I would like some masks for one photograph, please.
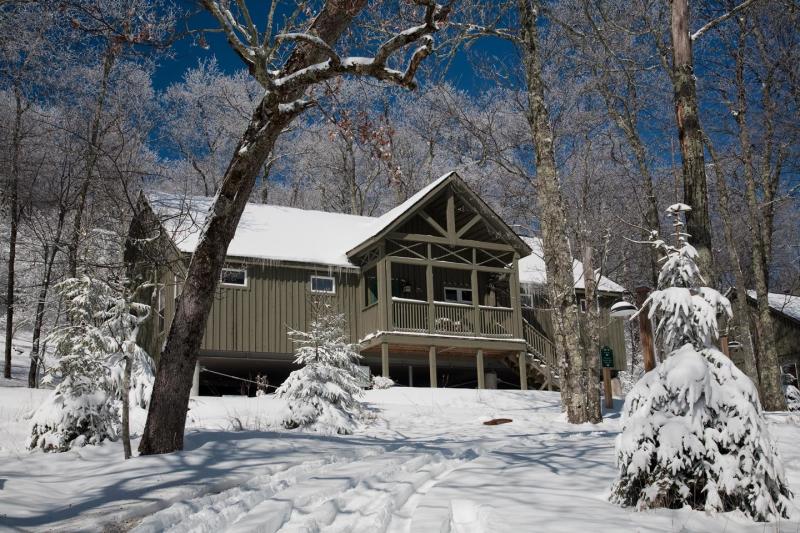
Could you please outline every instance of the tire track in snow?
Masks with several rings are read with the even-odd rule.
[[[254,508],[235,523],[228,531],[238,533],[258,531],[268,533],[280,531],[284,533],[318,531],[345,532],[375,532],[386,531],[398,511],[408,504],[414,496],[435,480],[440,479],[460,465],[477,457],[476,451],[468,450],[455,456],[447,456],[440,452],[421,452],[416,448],[402,448],[378,457],[337,466],[282,491]]]
[[[333,468],[338,467],[385,453],[384,448],[376,447],[334,453],[317,460],[305,461],[282,470],[278,467],[270,468],[269,472],[253,476],[241,485],[223,491],[194,498],[176,503],[144,519],[133,529],[131,533],[155,533],[165,531],[176,533],[198,533],[222,531],[242,515],[247,513],[258,504],[295,484]]]

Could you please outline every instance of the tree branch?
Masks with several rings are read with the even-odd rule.
[[[691,35],[691,40],[694,41],[700,37],[709,30],[732,17],[737,13],[749,7],[757,2],[759,0],[745,0],[745,1],[719,17],[710,21],[703,26]]]

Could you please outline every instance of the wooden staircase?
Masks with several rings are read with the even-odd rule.
[[[527,347],[527,368],[529,377],[534,372],[538,373],[542,378],[542,384],[540,390],[546,389],[551,390],[558,389],[560,385],[559,367],[553,343],[549,339],[526,320],[523,319],[523,329]]]

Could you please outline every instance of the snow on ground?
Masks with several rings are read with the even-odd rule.
[[[792,520],[779,524],[753,524],[734,514],[712,516],[685,510],[636,512],[610,504],[606,499],[614,477],[613,440],[619,428],[616,410],[600,425],[569,426],[560,413],[557,392],[400,388],[368,392],[366,398],[375,414],[375,423],[351,436],[332,437],[285,431],[269,431],[285,406],[275,398],[202,397],[192,401],[184,452],[123,460],[120,442],[58,454],[24,451],[25,415],[47,392],[0,387],[0,505],[0,529],[72,531],[76,530],[203,531],[481,532],[526,531],[745,531],[800,531],[800,499],[795,499]],[[769,425],[779,445],[792,489],[800,492],[800,422],[795,415],[772,414]],[[512,423],[488,427],[481,422],[494,417],[511,417]],[[134,433],[142,431],[145,412],[134,412]]]

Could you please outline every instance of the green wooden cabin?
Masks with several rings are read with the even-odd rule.
[[[266,375],[271,385],[279,384],[294,368],[289,329],[307,329],[311,319],[311,303],[314,298],[331,298],[347,318],[350,336],[373,373],[389,376],[400,384],[419,386],[523,387],[558,387],[558,369],[550,339],[552,328],[543,291],[544,265],[538,240],[520,237],[453,172],[436,180],[382,217],[365,217],[248,203],[230,248],[199,353],[201,392],[212,394],[239,392],[222,374],[252,379],[258,374]],[[211,199],[152,195],[144,199],[143,215],[157,221],[160,234],[160,264],[151,270],[159,288],[152,296],[157,318],[146,331],[146,343],[152,353],[159,353],[174,312],[183,272],[197,242]],[[625,346],[622,321],[605,316],[602,342],[614,348],[616,369],[625,369]],[[619,298],[623,288],[602,277],[600,287],[604,307]],[[577,292],[581,297],[583,280],[576,270]]]

